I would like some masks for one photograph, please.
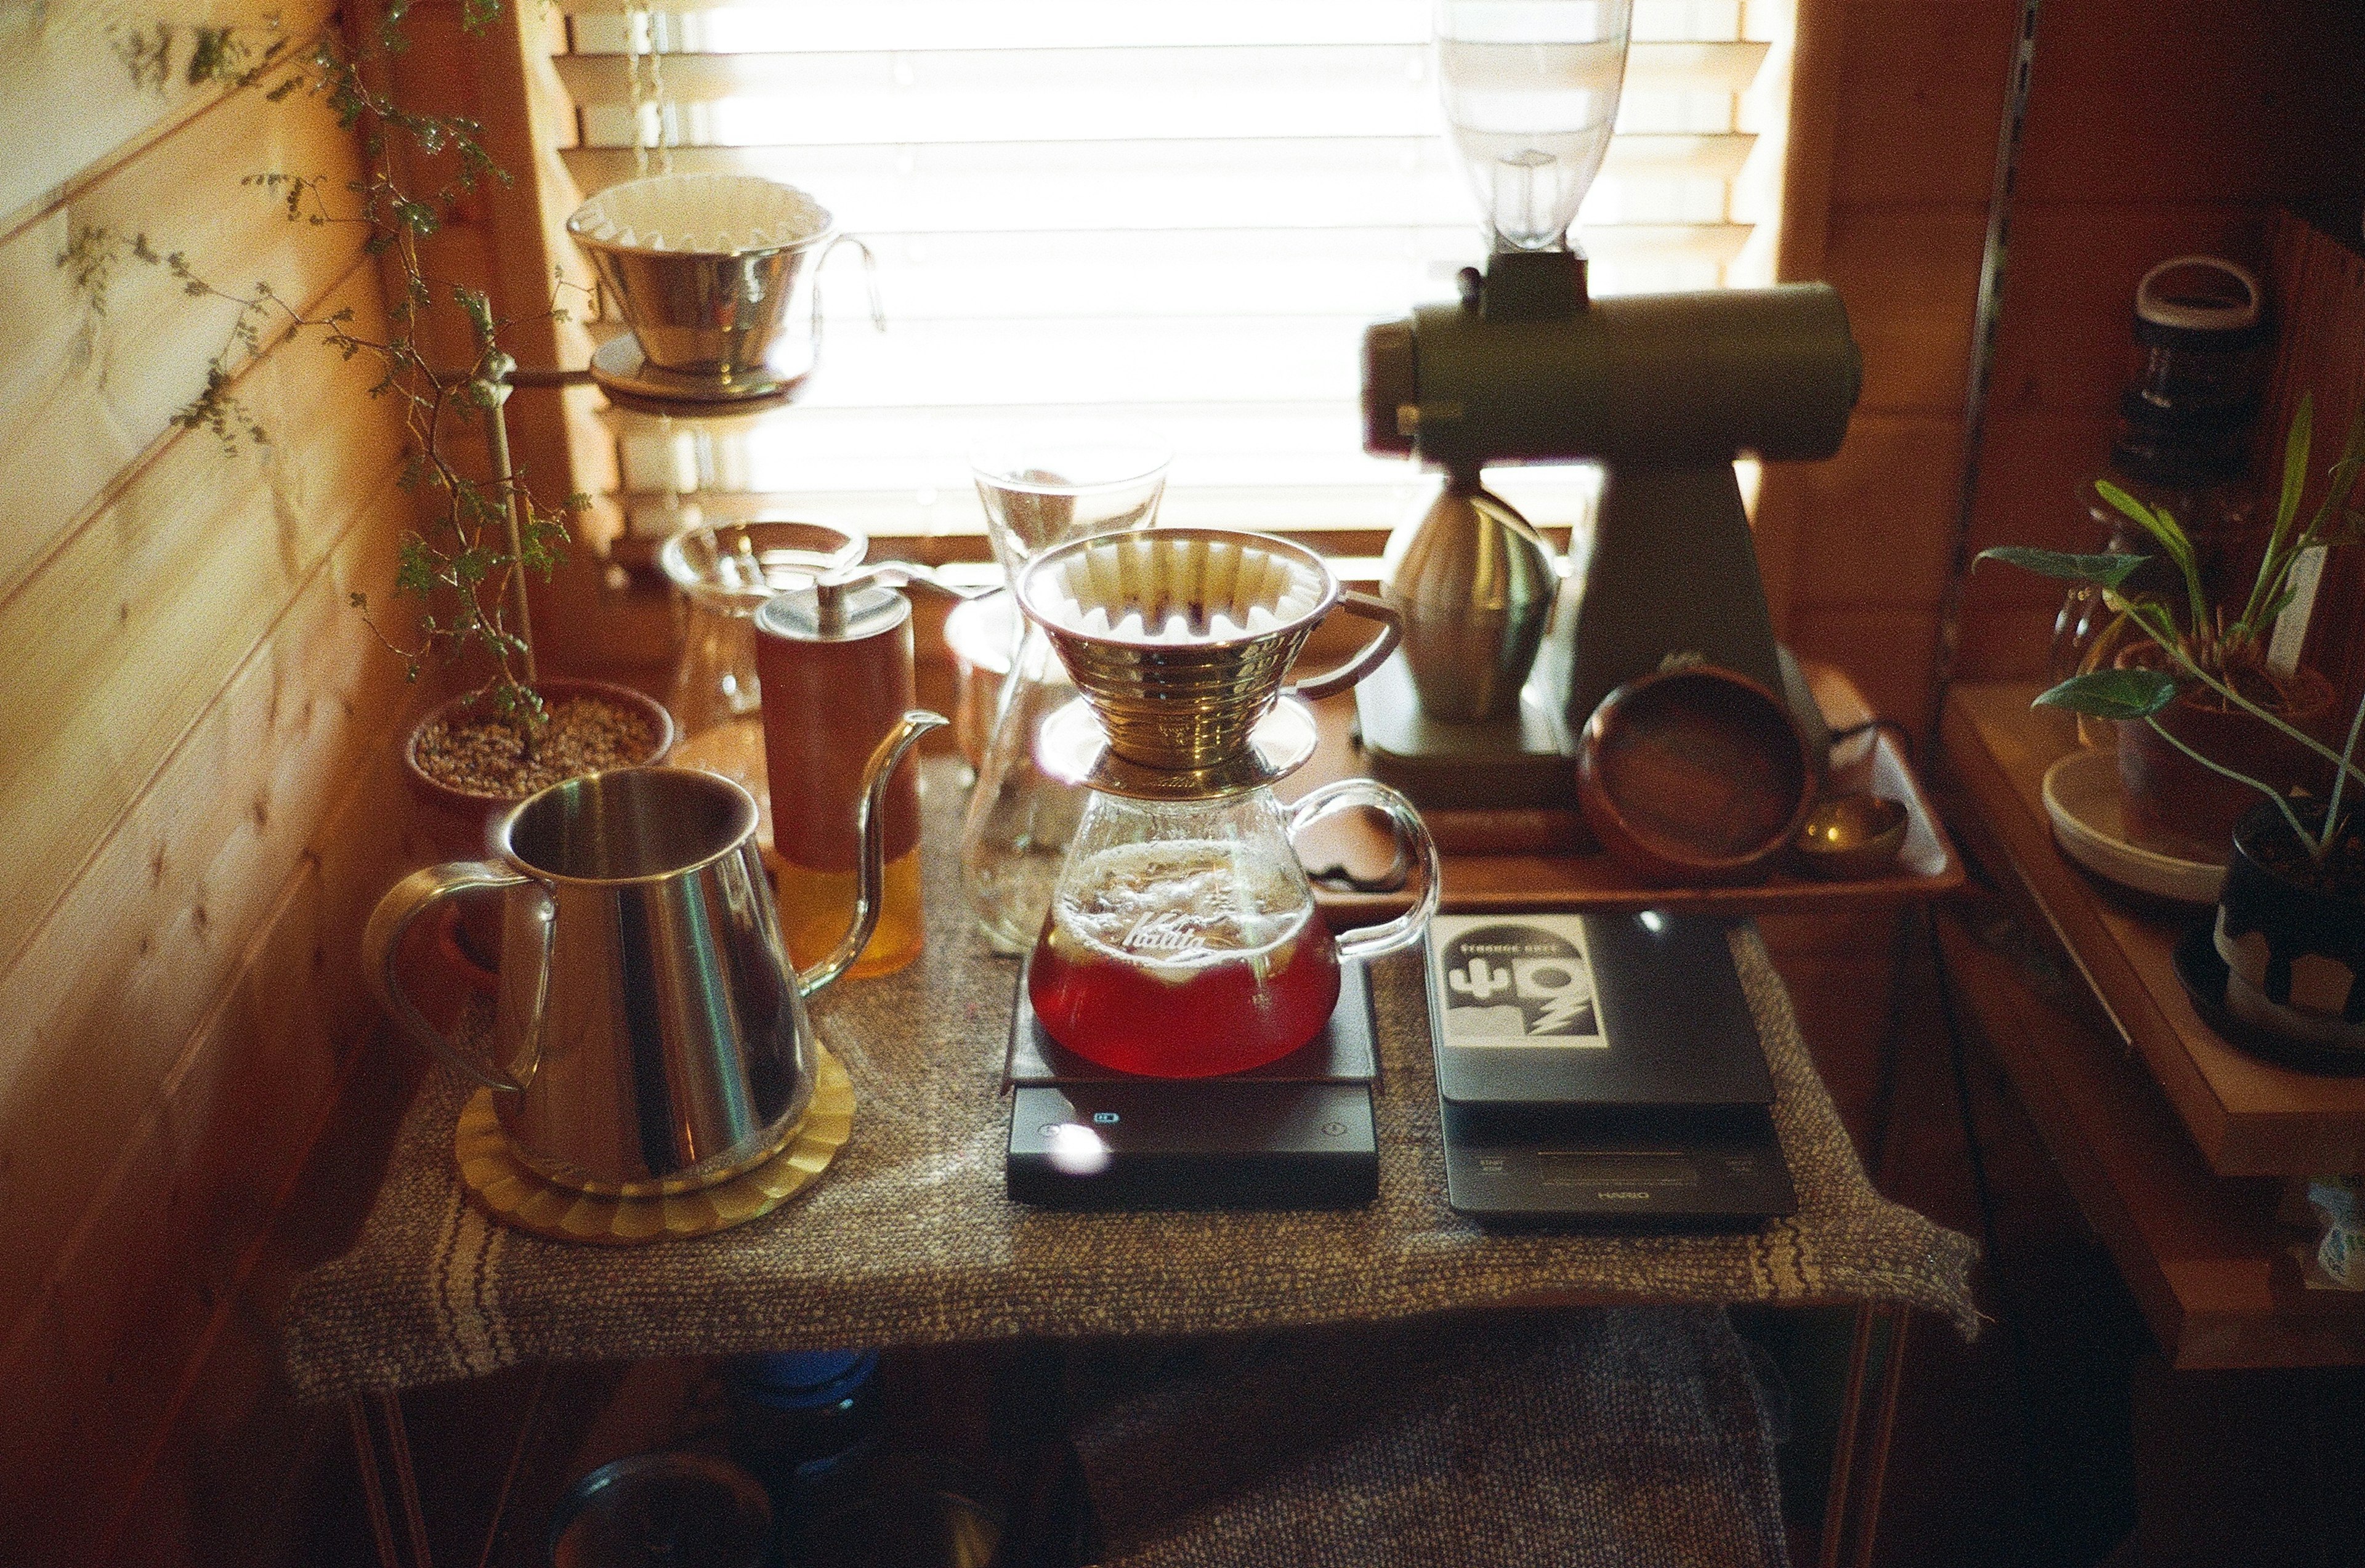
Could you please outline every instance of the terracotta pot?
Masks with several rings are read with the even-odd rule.
[[[465,709],[472,698],[465,695],[446,701],[420,719],[405,738],[401,754],[406,778],[417,801],[437,815],[454,853],[470,857],[489,852],[487,833],[493,819],[524,797],[465,790],[436,779],[422,771],[415,757],[420,734],[437,719]],[[588,678],[552,678],[536,682],[534,688],[547,703],[568,697],[598,696],[644,714],[658,738],[655,748],[640,763],[656,763],[671,750],[676,735],[671,716],[656,700],[620,684]]]
[[[2236,823],[2260,801],[2257,791],[2214,773],[2185,756],[2145,722],[2126,721],[2116,723],[2119,779],[2129,824],[2150,841],[2189,845],[2201,858],[2221,859]],[[2162,726],[2199,754],[2235,767],[2287,795],[2299,787],[2319,794],[2329,789],[2332,765],[2247,711],[2218,708],[2212,693],[2182,694],[2157,717]],[[2337,695],[2329,681],[2313,669],[2302,669],[2288,685],[2284,721],[2320,740],[2325,739]],[[2159,667],[2158,651],[2147,645],[2124,651],[2116,662],[2122,667]]]
[[[493,853],[489,836],[493,821],[524,797],[465,790],[428,776],[415,760],[419,736],[432,721],[464,708],[471,700],[465,695],[445,701],[419,721],[405,738],[400,751],[406,779],[420,809],[419,824],[429,841],[427,861],[485,858]],[[641,764],[659,762],[672,748],[677,734],[671,716],[658,701],[636,690],[612,682],[576,678],[549,678],[533,684],[546,703],[568,697],[595,695],[642,713],[651,723],[657,744]],[[450,935],[456,954],[479,971],[497,968],[500,947],[500,900],[487,897],[460,900],[461,916]]]
[[[2275,805],[2261,801],[2245,815],[2232,835],[2233,853],[2213,933],[2213,943],[2227,968],[2225,1003],[2228,1013],[2250,1025],[2310,1045],[2365,1052],[2365,897],[2318,890],[2279,869],[2268,852],[2280,845],[2284,860],[2303,854]]]

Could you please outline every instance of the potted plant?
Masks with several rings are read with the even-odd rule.
[[[2309,456],[2313,408],[2303,398],[2287,441],[2279,508],[2258,574],[2237,612],[2206,603],[2192,549],[2173,519],[2103,484],[2103,497],[2161,545],[2186,590],[2182,605],[2123,597],[2119,588],[2147,557],[2131,554],[2074,554],[2008,546],[1981,553],[2046,576],[2095,586],[2136,643],[2109,667],[2083,671],[2038,696],[2036,704],[2120,722],[2122,732],[2142,730],[2200,772],[2231,785],[2246,806],[2230,833],[2232,858],[2209,945],[2226,969],[2222,981],[2179,956],[2188,981],[2202,991],[2222,983],[2225,1009],[2241,1022],[2311,1046],[2365,1050],[2365,834],[2353,810],[2365,778],[2356,761],[2365,707],[2361,700],[2337,751],[2300,722],[2311,700],[2329,711],[2328,686],[2317,676],[2298,684],[2267,656],[2274,621],[2292,599],[2292,572],[2303,552],[2365,538],[2365,519],[2346,505],[2365,456],[2365,410],[2352,425],[2341,456],[2328,469],[2326,498],[2303,528],[2297,521]],[[2245,742],[2228,749],[2195,739],[2177,720],[2180,706],[2247,721],[2254,734],[2271,737],[2329,785],[2319,790],[2296,790],[2264,770],[2265,748]]]
[[[350,40],[333,32],[306,55],[285,59],[276,46],[252,53],[230,28],[218,41],[224,76],[280,99],[299,93],[321,97],[364,140],[365,176],[334,189],[325,177],[279,170],[249,174],[241,183],[280,200],[287,220],[319,228],[360,225],[387,280],[388,330],[380,337],[363,330],[349,308],[316,318],[264,284],[240,293],[198,277],[182,254],[104,230],[77,230],[57,261],[92,289],[95,310],[109,267],[125,259],[169,270],[188,293],[235,304],[234,326],[202,389],[174,419],[182,428],[209,430],[229,445],[269,436],[236,398],[231,359],[273,336],[313,335],[343,357],[370,356],[382,373],[371,394],[398,402],[411,440],[402,485],[429,500],[398,547],[394,594],[418,611],[410,633],[387,632],[362,593],[353,602],[415,680],[432,665],[469,685],[420,719],[402,742],[401,758],[416,796],[438,819],[443,852],[478,853],[490,818],[527,795],[581,771],[656,760],[670,747],[674,729],[662,705],[611,682],[539,678],[525,590],[529,573],[548,577],[567,543],[563,513],[585,503],[574,496],[556,509],[539,501],[510,463],[501,410],[516,364],[499,343],[505,322],[480,290],[437,285],[423,263],[422,244],[480,187],[505,183],[469,118],[413,112],[384,86],[389,61],[403,51],[407,4],[395,4]],[[465,365],[433,363],[426,324],[436,311],[456,312],[472,356]],[[500,16],[500,0],[470,0],[460,20],[478,36]]]
[[[2303,397],[2287,437],[2279,506],[2258,570],[2241,600],[2212,605],[2204,588],[2197,550],[2175,518],[2102,480],[2096,483],[2102,498],[2158,544],[2182,592],[2152,597],[2121,593],[2123,584],[2151,558],[2135,554],[2080,554],[2011,546],[1985,550],[1979,559],[1992,558],[2099,590],[2115,619],[2095,645],[2111,658],[2106,667],[2090,667],[2038,698],[2038,704],[2116,721],[2120,782],[2129,821],[2151,833],[2191,839],[2221,856],[2234,824],[2253,803],[2259,788],[2281,796],[2303,788],[2321,795],[2336,756],[2327,744],[2335,699],[2330,684],[2313,669],[2280,666],[2270,656],[2276,620],[2292,598],[2294,568],[2311,549],[2354,543],[2361,530],[2347,505],[2365,449],[2365,415],[2353,423],[2341,456],[2329,468],[2325,499],[2303,527],[2298,520],[2312,442],[2313,404]]]

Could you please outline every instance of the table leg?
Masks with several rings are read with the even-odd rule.
[[[381,1568],[404,1568],[387,1503],[385,1467],[378,1452],[369,1408],[374,1404],[385,1427],[396,1494],[410,1550],[411,1568],[432,1568],[412,1459],[398,1394],[348,1396],[348,1418],[375,1550]]]
[[[1867,1568],[1871,1562],[1902,1373],[1908,1313],[1901,1307],[1866,1304],[1856,1307],[1853,1338],[1818,1549],[1818,1568],[1838,1568],[1852,1539],[1855,1550],[1848,1560],[1857,1568]],[[1876,1327],[1886,1325],[1885,1348],[1876,1397],[1877,1406],[1869,1444],[1862,1458],[1865,1473],[1861,1487],[1855,1482],[1861,1428],[1868,1370]]]

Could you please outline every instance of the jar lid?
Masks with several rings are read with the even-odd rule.
[[[744,1470],[723,1460],[691,1452],[649,1452],[621,1459],[590,1473],[570,1488],[552,1515],[548,1549],[554,1568],[758,1568],[771,1536],[772,1513],[762,1486]]]
[[[2150,345],[2236,351],[2265,341],[2264,291],[2254,273],[2236,263],[2218,257],[2190,255],[2165,260],[2147,272],[2137,286],[2135,307],[2136,340]]]
[[[911,602],[896,589],[877,585],[838,586],[823,583],[777,595],[756,613],[758,633],[803,642],[841,643],[862,641],[893,630],[911,617]]]
[[[871,1380],[879,1364],[878,1351],[867,1349],[834,1351],[759,1353],[740,1358],[732,1364],[728,1379],[735,1394],[751,1403],[783,1410],[822,1408],[849,1398]]]

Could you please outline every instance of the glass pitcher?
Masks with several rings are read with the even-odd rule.
[[[1075,689],[1040,630],[1014,616],[1017,635],[964,823],[961,849],[965,894],[992,947],[1005,954],[1025,953],[1039,934],[1055,878],[1083,809],[1082,791],[1071,782],[1047,775],[1037,764],[1038,738],[1044,723],[1075,699]],[[1104,533],[1149,527],[1162,495],[1169,453],[1155,438],[1118,422],[1080,421],[1021,433],[972,454],[972,467],[996,557],[1013,585],[1029,561],[1052,545]]]
[[[1050,767],[1090,786],[1082,819],[1062,865],[1027,971],[1028,998],[1046,1031],[1068,1049],[1110,1069],[1158,1077],[1196,1077],[1246,1070],[1286,1057],[1321,1033],[1338,1001],[1340,959],[1376,957],[1415,942],[1439,899],[1437,852],[1417,812],[1400,794],[1364,778],[1330,784],[1284,810],[1272,789],[1313,755],[1318,732],[1306,702],[1348,690],[1394,652],[1401,633],[1399,614],[1384,601],[1345,588],[1313,551],[1282,539],[1216,529],[1179,528],[1070,542],[1041,554],[1020,577],[1021,610],[1048,638],[1082,698],[1045,726],[1041,754]],[[1368,806],[1390,818],[1398,851],[1422,868],[1422,891],[1412,910],[1377,929],[1335,940],[1321,920],[1291,839],[1334,814]],[[1310,634],[1334,610],[1374,623],[1376,633],[1342,666],[1288,684]]]
[[[730,778],[755,796],[761,812],[761,837],[770,842],[769,808],[753,617],[773,595],[810,586],[816,577],[858,563],[867,552],[867,539],[851,530],[816,521],[772,516],[692,528],[668,540],[659,553],[660,566],[678,591],[685,610],[682,650],[666,701],[680,737],[674,761]]]
[[[1321,1033],[1339,1001],[1341,960],[1379,957],[1416,942],[1439,900],[1437,853],[1416,810],[1397,792],[1362,778],[1324,786],[1286,808],[1265,788],[1204,801],[1146,801],[1092,791],[1028,969],[1029,1000],[1045,1029],[1065,1047],[1106,1068],[1159,1078],[1203,1077],[1259,1068],[1290,1054]],[[1317,823],[1362,806],[1384,812],[1425,876],[1414,908],[1380,926],[1335,938],[1316,909],[1313,890],[1291,840]]]

